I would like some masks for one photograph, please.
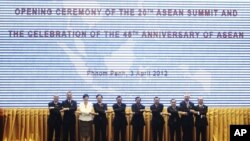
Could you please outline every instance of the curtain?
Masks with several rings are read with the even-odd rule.
[[[7,108],[2,110],[2,117],[4,120],[3,128],[4,130],[3,137],[3,141],[47,141],[47,129],[48,109],[28,108],[23,109],[15,108]],[[250,108],[246,107],[238,108],[217,108],[211,107],[213,108],[209,108],[207,116],[208,116],[208,120],[209,124],[207,129],[208,141],[229,141],[230,125],[235,124],[250,125]],[[151,114],[148,109],[144,114],[146,123],[144,130],[144,141],[151,141],[151,129],[150,124]],[[108,141],[113,141],[113,137],[112,120],[115,114],[111,113],[107,115],[109,123],[107,129],[107,135]],[[132,127],[130,126],[130,122],[132,115],[130,109],[127,109],[126,113],[129,124],[127,127],[127,134],[126,132],[127,141],[132,141]],[[164,136],[164,141],[169,141],[169,130],[167,124],[168,116],[165,116]],[[79,137],[78,132],[78,121],[76,124],[76,133],[77,141]],[[163,111],[166,112],[166,109]],[[111,108],[108,109],[111,110]]]

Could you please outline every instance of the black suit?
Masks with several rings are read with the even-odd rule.
[[[140,104],[133,104],[131,107],[133,113],[134,111],[134,114],[131,121],[132,126],[133,130],[133,141],[137,141],[138,136],[139,137],[139,141],[143,141],[143,130],[145,123],[143,115],[143,111],[139,111],[142,109],[146,109],[144,108],[146,107]]]
[[[154,104],[150,106],[150,108],[152,112],[152,118],[151,122],[152,130],[153,141],[157,141],[157,134],[158,136],[159,141],[162,141],[163,133],[163,127],[165,122],[163,116],[161,115],[161,111],[162,112],[164,107],[163,104],[156,105]]]
[[[94,111],[99,114],[95,116],[93,121],[95,126],[95,141],[100,141],[100,132],[101,134],[102,141],[106,141],[106,129],[108,121],[106,116],[106,112],[104,111],[107,111],[107,104],[101,103],[102,104],[96,103],[92,106],[94,107]]]
[[[199,112],[200,113],[195,115],[196,119],[195,121],[196,131],[196,141],[200,141],[200,134],[202,138],[202,141],[206,141],[206,130],[208,123],[207,119],[206,114],[208,110],[208,107],[205,105],[197,105],[196,107],[195,105],[195,110]]]
[[[174,135],[176,131],[176,141],[181,141],[180,126],[180,117],[178,112],[180,109],[180,108],[176,106],[176,107],[169,106],[167,110],[169,114],[170,112],[171,116],[170,114],[168,121],[168,125],[170,130],[170,141],[174,141]]]
[[[3,141],[3,137],[4,127],[4,120],[3,109],[0,109],[0,141]]]
[[[126,104],[121,103],[120,105],[116,103],[116,104],[113,105],[113,108],[115,115],[113,122],[114,130],[114,141],[119,141],[119,135],[121,132],[121,141],[125,141],[126,130],[127,122],[125,110],[126,110]]]
[[[62,102],[62,107],[65,108],[69,108],[69,110],[64,111],[63,122],[63,141],[68,141],[68,134],[70,134],[70,141],[75,141],[75,129],[76,119],[75,112],[77,109],[77,102],[73,100],[70,101],[66,100]]]
[[[61,129],[62,119],[60,111],[62,109],[61,105],[62,104],[58,102],[56,103],[53,101],[48,104],[48,106],[49,108],[53,108],[54,109],[49,109],[48,125],[48,141],[52,141],[53,137],[53,134],[55,130],[55,141],[60,141],[60,133]]]
[[[182,115],[181,118],[181,123],[183,134],[183,141],[193,141],[193,132],[194,122],[193,113],[190,112],[190,109],[194,109],[194,103],[193,103],[189,101],[188,104],[184,101],[183,100],[180,104],[180,110],[184,112],[187,112],[187,115]]]

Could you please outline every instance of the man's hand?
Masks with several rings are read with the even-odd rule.
[[[91,112],[88,114],[94,115],[98,115],[98,113],[92,112]]]
[[[187,112],[178,111],[180,112],[177,112],[181,115],[187,115]]]
[[[79,111],[76,111],[77,114],[83,114]]]
[[[165,115],[169,115],[169,113],[163,112],[159,113],[164,116]]]
[[[190,109],[190,112],[194,114],[198,114],[198,112],[192,109]]]
[[[68,109],[70,108],[63,108],[61,111],[61,112],[66,111],[70,110]]]
[[[140,109],[141,112],[144,112],[146,110],[144,109]]]

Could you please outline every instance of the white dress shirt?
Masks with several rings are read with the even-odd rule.
[[[93,104],[90,102],[88,102],[86,106],[83,101],[82,103],[81,101],[80,106],[80,111],[79,120],[84,121],[92,121],[93,119],[93,115],[92,115],[89,113],[93,111]]]

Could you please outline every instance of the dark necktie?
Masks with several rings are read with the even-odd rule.
[[[173,107],[173,110],[176,111],[176,107]]]

